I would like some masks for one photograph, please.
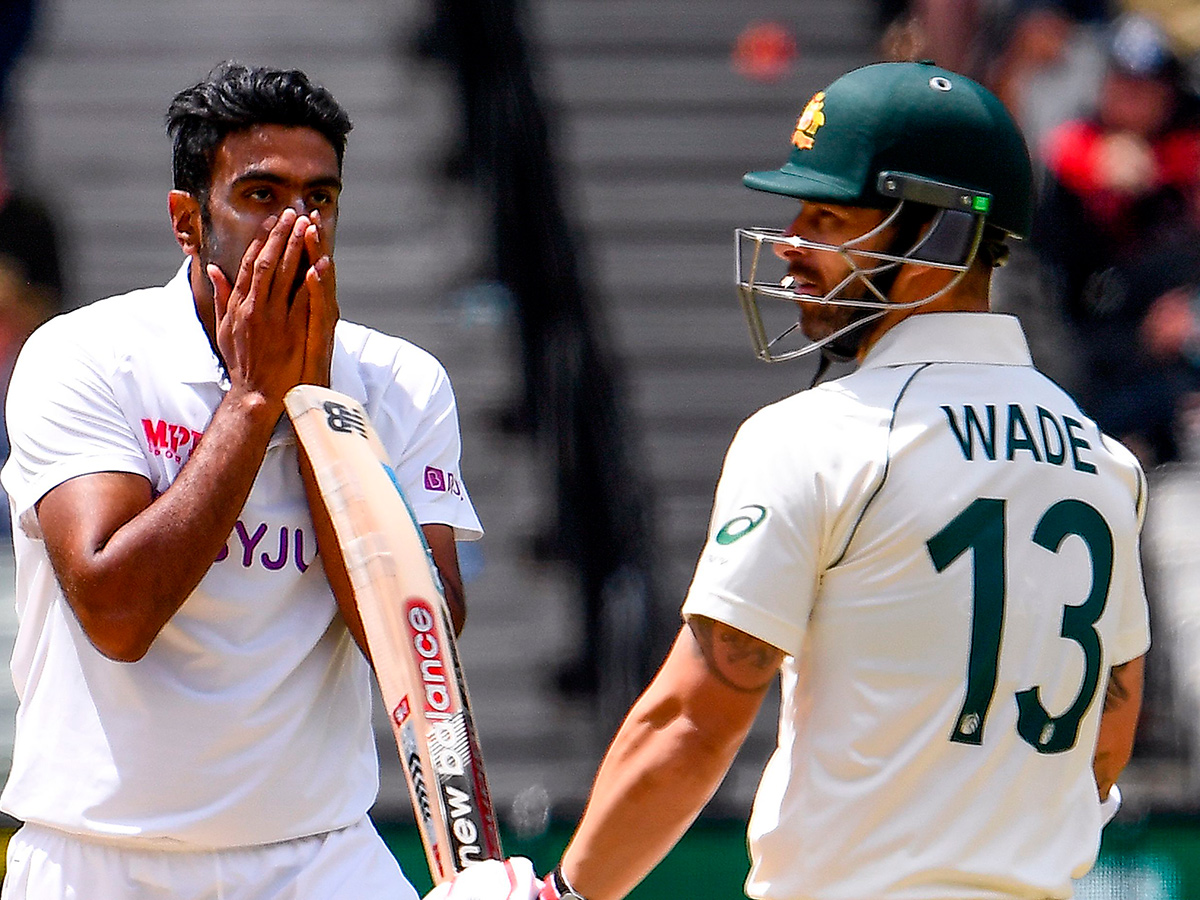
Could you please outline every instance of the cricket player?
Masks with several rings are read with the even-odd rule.
[[[478,537],[480,527],[459,473],[460,440],[454,394],[441,364],[413,344],[339,320],[333,256],[349,117],[335,99],[301,72],[226,64],[175,97],[168,112],[175,186],[167,198],[171,224],[185,259],[169,283],[104,300],[50,320],[24,344],[6,403],[12,454],[1,475],[12,506],[19,624],[11,666],[19,701],[13,762],[0,808],[25,823],[9,843],[3,900],[352,900],[417,896],[367,816],[379,788],[368,663],[354,642],[362,627],[343,587],[345,576],[305,479],[282,397],[296,383],[320,383],[356,397],[368,410],[424,531],[459,625],[465,612],[454,539]]]
[[[749,188],[797,198],[796,216],[786,231],[740,230],[739,288],[757,353],[768,360],[815,353],[859,363],[856,370],[759,410],[741,426],[728,452],[716,494],[709,535],[682,610],[684,624],[662,668],[629,713],[599,769],[584,816],[558,867],[540,883],[525,859],[468,868],[449,888],[450,899],[618,900],[630,891],[682,836],[721,782],[775,677],[782,682],[778,743],[761,779],[749,825],[748,896],[765,900],[975,900],[1067,898],[1097,857],[1101,828],[1120,800],[1114,783],[1131,753],[1150,632],[1137,546],[1146,502],[1145,478],[1133,456],[1096,426],[1061,389],[1036,370],[1017,320],[988,312],[989,283],[1010,239],[1029,235],[1032,201],[1031,165],[1023,139],[997,98],[964,76],[925,63],[886,63],[853,70],[811,98],[791,133],[791,156],[780,169],[745,175]],[[787,337],[768,330],[769,305],[793,311]]]

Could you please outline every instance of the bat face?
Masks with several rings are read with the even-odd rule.
[[[284,402],[311,466],[345,563],[379,685],[390,718],[434,882],[441,883],[474,862],[504,858],[464,681],[439,579],[420,528],[406,501],[366,412],[353,398],[322,388],[304,384],[290,391]]]

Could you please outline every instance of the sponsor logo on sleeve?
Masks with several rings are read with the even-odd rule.
[[[445,471],[430,465],[425,467],[424,476],[424,486],[427,491],[438,493],[449,493],[462,499],[462,489],[459,481],[454,472]]]
[[[739,514],[732,518],[723,525],[715,536],[716,543],[722,545],[729,545],[744,537],[758,527],[765,519],[767,515],[767,509],[761,505],[751,504],[742,507],[738,510]]]

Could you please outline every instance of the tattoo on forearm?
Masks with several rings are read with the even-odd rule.
[[[729,687],[740,692],[757,693],[766,689],[775,677],[783,656],[782,651],[728,625],[700,616],[694,616],[689,619],[689,625],[708,669],[716,678]]]

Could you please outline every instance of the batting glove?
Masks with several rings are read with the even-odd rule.
[[[425,896],[425,900],[536,900],[542,889],[542,881],[536,877],[531,860],[524,857],[513,857],[505,860],[489,860],[471,864],[452,879],[437,886]]]

